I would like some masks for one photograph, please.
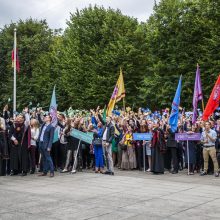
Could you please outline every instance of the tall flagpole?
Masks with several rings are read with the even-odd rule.
[[[202,109],[204,113],[204,103],[203,94],[202,96]],[[197,67],[198,69],[199,65],[197,62]],[[200,74],[200,78],[201,80],[201,76]]]
[[[14,61],[14,80],[13,95],[13,115],[15,119],[16,113],[16,72],[17,54],[16,54],[17,52],[16,47],[17,49],[16,32],[16,27],[14,30],[14,46],[13,51],[14,59],[13,63]]]

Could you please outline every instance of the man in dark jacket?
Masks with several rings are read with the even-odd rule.
[[[51,156],[50,154],[53,141],[54,132],[54,128],[51,123],[52,118],[51,117],[50,115],[46,115],[44,119],[45,123],[42,126],[40,130],[39,141],[39,149],[42,156],[43,164],[43,173],[39,175],[42,176],[46,176],[48,171],[50,170],[50,177],[53,177],[54,175],[54,168]]]
[[[107,117],[106,120],[105,126],[104,127],[102,136],[104,151],[106,156],[107,164],[107,171],[104,173],[110,175],[114,175],[114,168],[112,156],[112,141],[114,137],[115,130],[114,126],[111,121],[111,117]]]

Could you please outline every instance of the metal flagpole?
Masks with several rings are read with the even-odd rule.
[[[17,45],[16,38],[16,27],[14,30],[14,46],[13,51],[14,55],[13,53],[14,59],[13,63],[14,65],[14,80],[13,95],[13,113],[14,119],[16,115],[15,111],[16,113],[16,71],[17,55],[17,49],[16,51],[17,46],[16,43]]]

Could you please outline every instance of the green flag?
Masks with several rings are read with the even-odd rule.
[[[103,115],[102,116],[105,123],[106,121],[106,112],[107,114],[106,104],[103,111]]]

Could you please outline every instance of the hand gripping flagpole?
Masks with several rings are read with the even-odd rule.
[[[16,68],[17,56],[16,52],[17,53],[16,49],[17,45],[15,44],[17,44],[16,39],[16,27],[14,30],[14,46],[13,51],[14,55],[13,53],[14,61],[13,59],[14,69],[14,80],[13,95],[13,115],[15,119],[16,113]]]

